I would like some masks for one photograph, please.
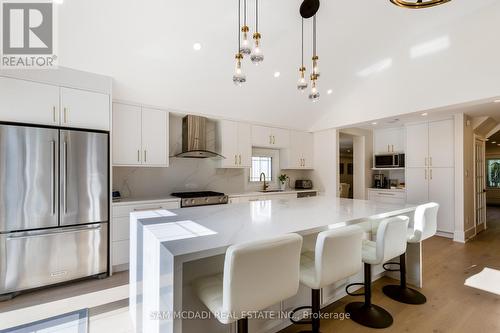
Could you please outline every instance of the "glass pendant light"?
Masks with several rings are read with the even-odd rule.
[[[261,35],[258,30],[258,0],[256,0],[256,4],[255,6],[256,10],[255,27],[255,32],[253,35],[254,42],[254,46],[251,52],[251,56],[250,57],[252,62],[257,65],[261,63],[264,59],[264,56],[260,45]]]
[[[238,39],[238,45],[237,52],[235,56],[236,62],[235,68],[235,72],[233,76],[233,83],[238,86],[240,86],[244,83],[246,82],[246,75],[242,73],[241,65],[241,61],[243,58],[243,56],[240,50],[241,50],[240,32],[241,14],[241,0],[238,0],[238,36],[237,41]]]
[[[302,92],[308,87],[308,84],[305,78],[305,73],[306,69],[304,66],[304,20],[302,17],[302,24],[301,45],[301,66],[299,69],[300,76],[297,85],[297,89]]]
[[[241,26],[241,31],[243,34],[243,39],[241,45],[240,52],[244,55],[250,55],[251,51],[250,42],[248,39],[249,26],[248,28],[247,23],[246,17],[247,9],[246,0],[244,0],[244,20],[242,28]]]
[[[312,102],[315,102],[319,100],[320,96],[320,94],[317,88],[317,77],[313,74],[312,73],[310,78],[311,80],[311,91],[308,97]]]

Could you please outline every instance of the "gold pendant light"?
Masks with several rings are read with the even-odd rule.
[[[235,71],[233,75],[233,83],[238,86],[240,86],[246,82],[246,76],[242,71],[241,66],[241,62],[243,58],[243,55],[241,51],[240,29],[241,19],[241,2],[242,1],[238,0],[238,36],[237,41],[238,43],[237,52],[235,56],[236,62],[235,67]]]
[[[449,2],[452,0],[390,0],[392,3],[396,5],[404,8],[415,9],[419,9],[428,8],[444,4]]]

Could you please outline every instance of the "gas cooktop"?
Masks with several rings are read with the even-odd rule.
[[[222,204],[228,204],[228,196],[223,193],[210,191],[200,191],[198,192],[182,192],[172,193],[172,196],[178,197],[182,199],[181,202],[181,207],[189,207],[209,205]]]

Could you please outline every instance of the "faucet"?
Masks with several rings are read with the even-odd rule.
[[[266,177],[264,172],[263,171],[260,175],[260,181],[263,181],[263,191],[266,191],[269,186],[270,185],[266,183]]]

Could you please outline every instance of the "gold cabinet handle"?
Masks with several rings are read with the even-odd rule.
[[[147,150],[144,150],[144,161],[146,164],[147,160]]]
[[[64,112],[64,123],[67,123],[68,113],[68,108],[64,107],[63,112],[64,110],[63,114]]]
[[[269,143],[272,144],[272,135],[269,135]]]
[[[434,179],[433,178],[433,172],[431,168],[430,170],[430,180]]]
[[[239,155],[239,165],[241,165],[241,155]]]
[[[429,166],[433,167],[432,166],[433,162],[432,161],[432,157],[429,157]]]
[[[275,136],[273,134],[273,144],[275,144]]]
[[[138,148],[137,153],[137,162],[140,162],[140,151]]]
[[[235,159],[234,160],[234,164],[237,165],[238,164],[237,161],[237,155],[234,155]]]
[[[390,152],[390,145],[388,143],[388,152]]]
[[[57,122],[56,113],[56,106],[53,106],[53,122],[55,123]]]
[[[427,180],[427,175],[428,171],[429,170],[425,169],[425,180]]]

